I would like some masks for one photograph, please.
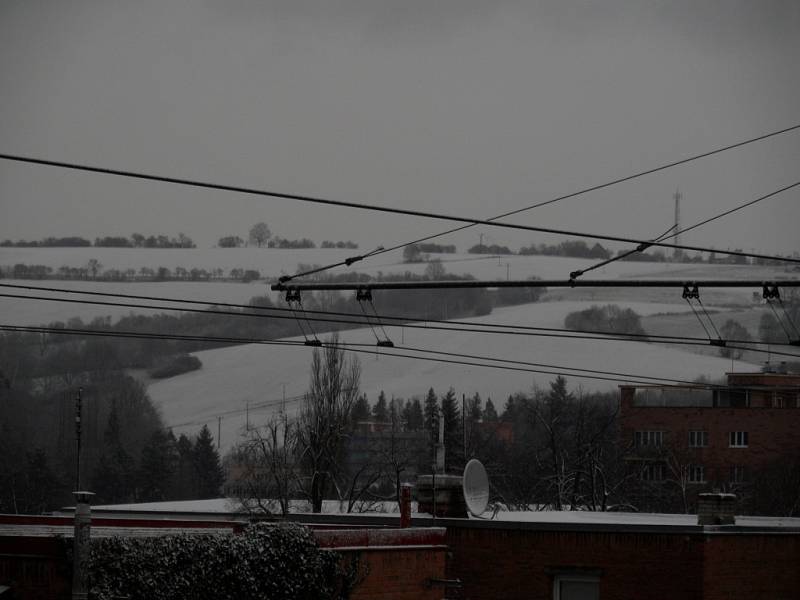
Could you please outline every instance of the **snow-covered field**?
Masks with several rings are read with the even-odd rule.
[[[249,403],[251,423],[274,411],[285,394],[290,399],[287,410],[296,410],[300,402],[290,400],[306,392],[311,348],[245,345],[197,353],[204,365],[201,370],[149,384],[149,392],[162,411],[166,423],[175,426],[176,432],[194,432],[207,423],[215,435],[219,424],[223,448],[239,440]],[[732,368],[751,369],[752,365],[691,353],[685,347],[610,341],[578,341],[559,338],[495,335],[390,327],[387,332],[398,348],[382,350],[387,354],[418,354],[399,347],[410,347],[547,364],[555,367],[521,367],[540,370],[591,369],[692,381],[702,375],[717,378]],[[362,386],[373,403],[382,389],[390,396],[423,396],[430,387],[443,394],[451,385],[459,395],[479,393],[501,407],[510,393],[546,386],[555,375],[433,362],[375,353],[373,332],[366,329],[342,333],[343,342],[369,345],[361,348]],[[204,249],[166,250],[98,248],[34,249],[1,248],[0,263],[5,266],[17,263],[82,266],[95,257],[105,268],[178,267],[258,269],[265,277],[294,272],[298,264],[330,264],[358,252],[347,250]],[[560,328],[567,313],[610,302],[632,308],[642,316],[664,313],[686,313],[689,309],[677,290],[612,288],[608,289],[551,289],[543,302],[494,310],[493,314],[471,321]],[[264,283],[184,282],[147,282],[113,283],[51,281],[18,283],[63,288],[219,302],[244,303],[268,290]],[[441,255],[447,271],[483,279],[527,278],[566,279],[570,271],[590,265],[593,261],[560,257],[522,256],[486,257],[455,255]],[[747,278],[758,280],[799,276],[782,268],[618,262],[592,273],[591,278]],[[118,317],[144,309],[0,298],[1,321],[8,324],[40,324],[79,316],[86,321],[96,316]],[[424,272],[427,264],[403,264],[398,252],[358,264],[357,271],[371,273]],[[753,290],[709,290],[703,294],[706,306],[753,306]],[[613,390],[617,383],[572,376],[569,385],[587,390]]]
[[[11,266],[17,263],[40,264],[57,269],[61,266],[85,266],[89,259],[96,258],[107,269],[175,267],[215,269],[221,267],[226,274],[231,268],[257,269],[267,278],[295,272],[298,264],[332,264],[360,251],[323,249],[291,250],[247,248],[233,249],[132,249],[91,248],[0,248],[0,266]],[[247,284],[227,282],[143,282],[111,283],[76,281],[24,281],[2,280],[6,283],[150,296],[188,298],[212,303],[217,302],[245,303],[253,296],[268,293],[268,286],[261,282]],[[533,276],[545,279],[567,279],[570,272],[593,263],[584,259],[560,257],[524,256],[484,257],[465,254],[441,255],[447,271],[459,274],[469,274],[480,279],[522,279]],[[600,279],[657,277],[682,279],[743,277],[758,280],[800,276],[783,268],[724,265],[685,265],[681,264],[618,262],[593,272],[586,277]],[[0,312],[5,323],[32,325],[67,320],[75,315],[86,321],[98,316],[110,316],[114,319],[133,313],[150,312],[145,309],[6,298],[0,297]],[[549,299],[593,300],[599,303],[616,302],[617,297],[652,302],[680,302],[680,290],[646,289],[558,289],[550,290]],[[355,266],[350,271],[370,274],[411,272],[424,273],[427,263],[407,264],[401,262],[399,252],[380,256]],[[751,302],[753,290],[745,289],[703,290],[705,303],[746,305]],[[5,289],[9,293],[32,293]],[[330,272],[343,272],[343,267]]]
[[[691,381],[701,375],[718,378],[732,367],[731,360],[693,354],[679,348],[640,343],[487,334],[388,327],[387,332],[396,345],[396,349],[380,349],[384,354],[375,354],[373,334],[368,328],[342,332],[341,342],[370,345],[359,354],[362,367],[362,388],[373,403],[382,389],[390,397],[424,396],[430,386],[442,394],[452,386],[458,395],[479,393],[484,400],[490,396],[501,409],[510,394],[538,387],[545,388],[555,376],[551,374],[511,371],[477,366],[446,364],[386,355],[399,354],[418,356],[423,353],[402,348],[426,349],[553,365],[557,368],[522,366],[535,370],[591,369]],[[215,435],[220,424],[222,447],[228,447],[238,440],[245,425],[247,405],[270,404],[250,411],[251,423],[258,422],[277,410],[285,393],[291,399],[302,395],[307,388],[311,349],[306,347],[243,345],[197,353],[204,366],[200,370],[149,384],[148,391],[161,410],[166,423],[175,426],[175,432],[196,432],[206,423]],[[469,320],[477,325],[484,322],[561,327],[566,313],[590,306],[589,301],[530,304],[496,310],[489,316]],[[573,390],[579,386],[588,391],[616,389],[617,382],[569,377]],[[684,310],[680,305],[619,302],[643,314]],[[289,400],[286,412],[297,411],[300,400]],[[752,369],[753,365],[738,362],[733,365],[736,369]],[[223,414],[222,423],[217,423],[217,415]]]

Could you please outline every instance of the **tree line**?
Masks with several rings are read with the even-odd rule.
[[[19,240],[14,242],[9,239],[0,242],[0,247],[111,247],[134,248],[196,248],[195,244],[191,238],[180,232],[177,237],[170,237],[163,235],[152,235],[146,236],[139,233],[134,233],[130,237],[120,236],[112,236],[96,237],[93,243],[84,238],[75,236],[65,237],[48,237],[38,241],[31,241]]]

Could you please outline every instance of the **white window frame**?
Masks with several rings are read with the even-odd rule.
[[[708,447],[709,433],[707,430],[689,430],[689,447],[694,448],[704,448]]]
[[[652,447],[657,448],[663,446],[664,430],[636,430],[634,437],[634,445],[639,448]]]
[[[749,436],[747,431],[730,431],[729,434],[729,448],[747,448],[749,445]]]
[[[578,583],[593,583],[597,585],[597,595],[599,599],[599,590],[600,578],[597,576],[573,574],[563,574],[559,575],[555,575],[553,583],[553,600],[565,600],[561,594],[561,583],[575,582]]]
[[[688,482],[692,484],[703,484],[707,482],[705,476],[705,469],[704,465],[695,465],[689,465],[688,478]],[[699,478],[697,476],[699,473]]]

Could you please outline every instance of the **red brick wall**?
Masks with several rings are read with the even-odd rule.
[[[650,533],[586,531],[581,532],[465,527],[453,526],[448,522],[447,539],[450,550],[447,566],[447,576],[463,580],[461,599],[468,600],[518,599],[535,600],[552,599],[553,571],[562,568],[579,568],[599,573],[600,597],[604,600],[628,600],[640,598],[651,600],[783,600],[800,597],[800,533],[772,534],[710,534],[702,532]]]
[[[544,600],[553,598],[553,570],[574,567],[600,571],[600,597],[604,600],[629,600],[633,598],[694,600],[701,598],[703,540],[696,537],[677,534],[536,531],[538,530],[453,527],[448,522],[447,540],[451,555],[448,561],[448,577],[459,578],[463,581],[462,598],[466,600],[522,599],[529,600]]]
[[[800,409],[756,408],[635,407],[623,401],[620,417],[621,434],[623,443],[633,443],[634,431],[657,430],[669,431],[663,443],[692,454],[698,463],[706,465],[706,476],[708,480],[728,481],[730,465],[740,465],[753,469],[800,450]],[[707,448],[688,449],[688,434],[689,430],[704,430],[709,432],[709,444]],[[729,435],[730,431],[748,431],[748,448],[729,448]]]
[[[345,557],[358,556],[362,568],[366,574],[363,580],[352,593],[351,600],[439,600],[444,597],[443,587],[426,585],[429,579],[444,579],[446,547],[408,548],[401,548],[382,549],[370,548],[344,551]]]
[[[704,600],[752,600],[757,599],[786,600],[800,597],[800,535],[765,535],[723,535],[709,536],[705,545]]]

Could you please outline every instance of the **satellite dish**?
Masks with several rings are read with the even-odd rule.
[[[484,467],[480,461],[476,459],[471,459],[467,464],[464,470],[462,483],[465,502],[470,513],[475,516],[479,516],[486,510],[489,499],[489,483],[487,473]]]

